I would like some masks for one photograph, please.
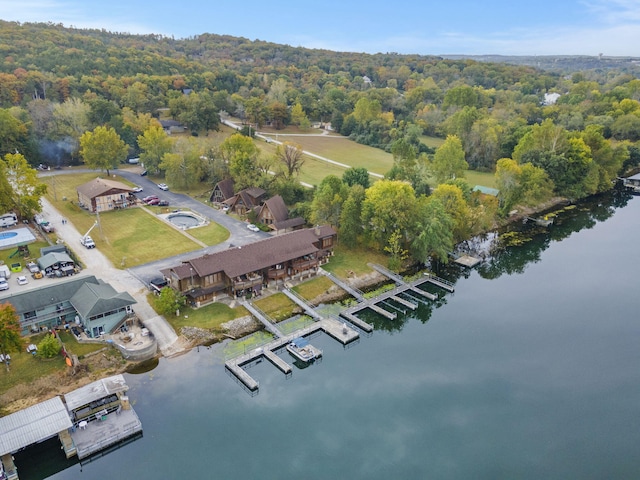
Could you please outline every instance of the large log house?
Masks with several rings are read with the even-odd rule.
[[[197,306],[216,301],[218,297],[223,295],[238,296],[260,294],[262,288],[295,278],[301,278],[317,273],[318,267],[328,261],[336,241],[336,232],[331,226],[320,226],[314,228],[304,229],[265,239],[254,243],[191,259],[176,266],[161,271],[171,288],[185,295],[191,304]]]

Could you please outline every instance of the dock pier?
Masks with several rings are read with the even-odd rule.
[[[243,367],[244,366],[262,357],[267,359],[288,376],[292,374],[292,367],[274,352],[284,347],[295,338],[308,336],[316,332],[321,330],[344,345],[348,344],[359,338],[359,333],[352,328],[332,318],[321,318],[310,325],[299,330],[292,334],[277,338],[262,347],[258,348],[225,362],[225,368],[237,378],[250,392],[254,393],[258,391],[259,387],[259,383],[249,375]]]

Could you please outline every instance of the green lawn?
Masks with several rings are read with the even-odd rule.
[[[334,254],[327,265],[323,266],[324,269],[334,274],[340,278],[347,278],[351,276],[357,276],[373,272],[372,269],[366,264],[371,263],[377,263],[387,267],[388,257],[378,252],[371,249],[360,248],[356,249],[348,249],[339,245],[334,249]]]
[[[293,311],[296,305],[287,296],[282,293],[277,293],[254,301],[254,305],[276,321],[280,321],[289,318],[293,315]]]
[[[38,356],[26,352],[26,345],[32,343],[37,345],[44,337],[46,333],[24,337],[25,349],[18,352],[11,352],[11,362],[9,371],[7,371],[4,364],[0,364],[0,394],[4,393],[11,388],[19,384],[28,384],[39,378],[58,372],[62,372],[69,368],[66,364],[64,358],[60,355],[50,359],[44,359]],[[91,352],[99,350],[106,346],[102,344],[82,344],[78,343],[72,334],[62,331],[60,336],[68,350],[79,357]]]
[[[303,298],[309,301],[324,293],[326,293],[328,289],[335,284],[330,279],[323,275],[321,275],[298,285],[291,289]]]
[[[216,245],[225,241],[229,238],[230,232],[225,228],[215,222],[211,222],[209,225],[200,227],[192,228],[186,231],[186,233],[208,245]]]
[[[471,170],[467,170],[465,173],[465,177],[468,182],[472,187],[478,185],[484,186],[492,188],[496,188],[495,176],[494,173],[480,172]]]
[[[100,215],[100,224],[90,233],[98,248],[103,252],[116,267],[129,267],[146,263],[155,260],[195,250],[201,247],[179,231],[166,224],[155,216],[140,208],[130,208],[128,209],[106,212]],[[72,175],[68,174],[43,178],[49,184],[48,199],[82,234],[90,229],[96,221],[97,217],[80,208],[73,199],[77,199],[76,187],[97,177],[96,173]],[[216,239],[229,237],[224,228],[209,225],[201,234],[207,240],[200,240],[208,244],[215,244]],[[155,213],[161,213],[163,209],[156,207],[149,210]]]
[[[26,263],[25,258],[18,254],[12,258],[8,258],[17,251],[17,246],[14,246],[0,251],[0,261],[7,265],[14,263],[20,262],[23,268],[25,267]],[[40,250],[41,248],[49,246],[49,243],[44,241],[36,241],[28,245],[31,259],[35,259],[40,257]]]
[[[181,327],[194,327],[206,329],[221,330],[221,324],[243,316],[248,315],[248,313],[244,307],[231,308],[225,304],[219,303],[213,303],[197,309],[186,307],[180,311],[180,316],[170,315],[165,315],[165,317],[179,335]],[[155,294],[149,294],[147,297],[149,304],[155,308],[155,303],[158,298]]]

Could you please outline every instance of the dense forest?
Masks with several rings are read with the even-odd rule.
[[[444,259],[452,244],[482,230],[515,207],[535,205],[557,195],[574,200],[609,189],[617,177],[640,163],[640,83],[634,61],[604,62],[602,58],[582,58],[566,69],[556,60],[553,71],[512,63],[389,53],[375,55],[299,48],[208,33],[181,40],[155,35],[135,35],[69,28],[54,24],[24,24],[0,21],[0,153],[5,159],[3,170],[15,172],[23,159],[28,165],[85,163],[96,168],[111,168],[128,156],[140,156],[150,168],[184,190],[202,181],[211,185],[231,176],[239,186],[261,186],[282,197],[311,223],[328,222],[338,227],[345,244],[373,243],[399,261],[408,254],[421,261],[433,254]],[[342,178],[329,177],[309,193],[295,180],[302,164],[294,143],[281,145],[273,158],[263,158],[249,137],[235,135],[217,144],[207,140],[207,133],[218,129],[221,116],[238,118],[255,129],[268,125],[278,130],[292,124],[305,131],[314,123],[329,124],[335,132],[391,153],[395,163],[383,180],[370,185],[366,170],[352,169]],[[500,192],[497,199],[477,195],[463,179],[466,169],[495,173]],[[191,135],[172,139],[164,133],[157,118],[163,113],[187,126]],[[425,136],[441,137],[445,142],[435,150],[424,143]],[[2,208],[18,208],[7,201]],[[577,71],[576,65],[593,66]]]

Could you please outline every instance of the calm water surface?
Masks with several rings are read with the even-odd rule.
[[[405,479],[428,478],[459,479],[640,479],[640,333],[638,292],[640,198],[604,198],[568,212],[545,235],[538,235],[524,247],[507,249],[470,273],[454,267],[441,273],[456,281],[456,293],[445,295],[436,306],[424,306],[396,322],[376,318],[376,333],[348,349],[322,334],[311,341],[325,351],[323,362],[295,372],[289,380],[266,360],[249,371],[260,383],[260,395],[251,398],[225,373],[222,347],[201,348],[176,359],[164,360],[151,372],[126,376],[137,412],[143,423],[144,437],[84,466],[60,462],[59,445],[26,453],[38,462],[21,462],[21,478],[84,479],[230,479],[241,478],[292,479]]]

